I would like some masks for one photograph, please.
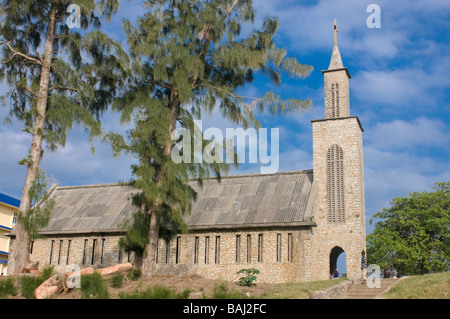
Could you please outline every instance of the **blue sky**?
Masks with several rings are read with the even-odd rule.
[[[350,72],[351,115],[359,117],[363,127],[366,212],[367,233],[374,227],[367,224],[370,216],[387,206],[392,197],[405,196],[414,191],[430,191],[435,182],[450,180],[450,123],[450,34],[450,0],[421,1],[407,0],[386,1],[342,0],[299,1],[287,0],[255,0],[254,5],[257,14],[254,27],[260,26],[264,16],[274,15],[279,18],[280,26],[275,39],[277,46],[285,49],[300,62],[314,66],[313,74],[305,79],[282,78],[282,84],[276,88],[267,78],[257,77],[254,83],[243,90],[244,95],[261,96],[269,89],[286,98],[312,99],[313,105],[309,112],[279,116],[261,115],[257,117],[265,128],[279,127],[280,133],[280,171],[312,169],[312,140],[310,120],[324,118],[324,99],[322,71],[328,68],[333,45],[333,19],[338,21],[338,42],[343,62]],[[41,166],[60,185],[72,185],[116,182],[129,180],[131,176],[129,166],[134,160],[130,155],[113,160],[110,147],[96,140],[96,154],[91,153],[86,134],[78,127],[69,134],[66,146],[54,153],[46,152]],[[31,140],[29,134],[22,132],[20,123],[9,125],[0,124],[0,168],[0,192],[20,199],[26,170],[16,163],[27,155]],[[139,1],[122,1],[119,14],[102,30],[126,46],[121,24],[123,17],[134,21],[142,11]],[[381,7],[381,28],[368,28],[366,22],[369,15],[365,8],[373,3]],[[106,113],[102,120],[103,128],[125,131],[130,127],[119,127],[118,114]],[[233,127],[216,112],[208,119],[204,118],[203,129],[212,126],[222,128]],[[259,165],[247,164],[232,174],[259,173]],[[0,107],[0,123],[7,113],[7,107]],[[1,84],[0,89],[5,92],[5,84]]]

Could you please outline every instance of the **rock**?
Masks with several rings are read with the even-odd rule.
[[[38,270],[39,265],[39,261],[35,262],[31,261],[29,261],[22,270],[22,273],[30,273],[30,270]]]
[[[44,299],[59,291],[60,287],[58,277],[58,275],[54,275],[48,279],[41,284],[40,286],[35,289],[34,294],[35,299]]]
[[[117,264],[113,266],[97,270],[102,276],[106,276],[115,274],[119,273],[123,273],[128,271],[132,269],[133,267],[131,263],[127,262],[128,263]]]

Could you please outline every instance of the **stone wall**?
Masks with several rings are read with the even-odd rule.
[[[75,264],[82,268],[91,267],[98,268],[102,268],[114,265],[120,262],[133,261],[134,257],[133,253],[129,253],[119,248],[118,241],[121,236],[120,234],[88,235],[84,236],[82,235],[71,235],[47,236],[32,241],[30,248],[30,259],[33,261],[39,261],[39,268],[42,269],[49,265],[53,265],[56,272],[63,273],[67,271],[69,265]],[[15,239],[11,238],[11,254],[14,254]],[[11,257],[10,269],[14,269],[14,261]]]
[[[170,241],[167,249],[166,242],[160,238],[159,242],[155,270],[162,273],[169,273],[178,275],[197,274],[208,278],[236,281],[241,277],[235,273],[244,268],[255,268],[262,272],[258,275],[257,283],[269,282],[273,283],[307,281],[307,274],[304,270],[308,254],[305,248],[305,242],[309,242],[308,229],[299,227],[291,228],[285,228],[279,229],[230,230],[213,232],[209,231],[199,231],[180,235]],[[54,266],[56,271],[62,273],[73,269],[68,269],[69,265],[76,264],[81,268],[89,267],[100,268],[111,266],[119,262],[134,261],[134,255],[121,250],[121,260],[119,260],[119,248],[118,244],[121,234],[110,234],[102,236],[85,236],[81,235],[49,236],[33,241],[30,257],[31,261],[39,261],[39,269],[43,268],[50,264]],[[216,240],[220,241],[219,246],[216,250]],[[14,252],[14,238],[11,247]],[[96,244],[92,255],[94,239]],[[67,248],[70,240],[70,249]]]
[[[330,253],[334,246],[340,247],[346,252],[347,272],[349,278],[358,278],[360,274],[361,249],[365,249],[365,224],[364,189],[362,146],[362,131],[359,120],[355,117],[313,121],[313,148],[314,182],[317,188],[313,215],[318,227],[313,230],[311,246],[311,261],[315,271],[312,275],[313,280],[324,280],[330,277]],[[327,151],[334,143],[343,148],[344,160],[343,168],[344,172],[344,186],[345,222],[339,222],[329,223],[328,216],[326,175]]]

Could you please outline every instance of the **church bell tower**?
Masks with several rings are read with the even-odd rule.
[[[336,261],[341,252],[345,252],[346,262],[346,270],[348,278],[357,278],[361,275],[360,264],[361,252],[366,246],[365,226],[364,182],[363,165],[362,127],[358,117],[350,115],[349,81],[351,77],[347,68],[343,65],[337,41],[338,26],[334,20],[334,45],[329,66],[327,70],[322,71],[324,77],[325,109],[325,119],[311,120],[313,131],[313,161],[314,183],[317,190],[314,207],[314,220],[318,226],[314,230],[313,256],[316,267],[316,279],[327,279],[336,267]]]

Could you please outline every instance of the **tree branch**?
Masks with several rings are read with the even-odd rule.
[[[38,94],[35,92],[30,88],[26,86],[18,86],[18,89],[22,89],[26,91],[32,95],[36,98],[38,97]]]
[[[42,65],[41,61],[39,61],[39,60],[22,53],[15,50],[10,46],[10,42],[4,42],[1,44],[6,44],[11,51],[16,55],[18,55],[26,59],[35,63],[35,64]]]
[[[50,91],[55,89],[60,90],[67,90],[74,91],[78,92],[80,90],[75,88],[62,86],[56,85],[53,86],[49,87],[48,91],[49,90]]]

